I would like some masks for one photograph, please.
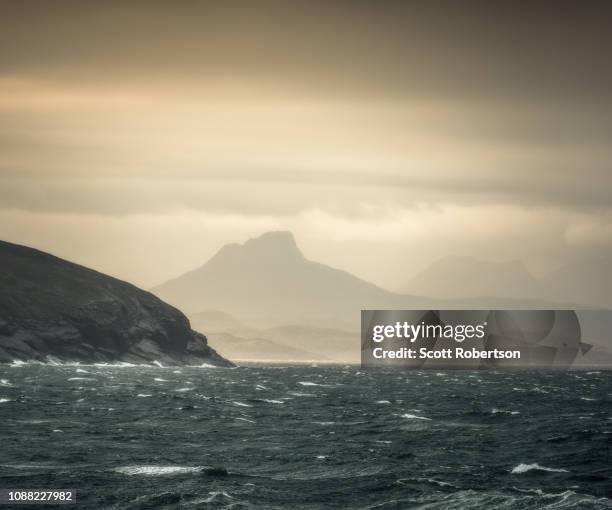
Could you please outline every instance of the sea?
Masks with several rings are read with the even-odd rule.
[[[198,508],[257,509],[586,509],[612,508],[612,371],[407,371],[395,369],[364,370],[357,366],[327,365],[266,366],[254,364],[231,369],[204,367],[164,367],[14,364],[0,366],[0,489],[75,489],[77,503],[65,508],[104,509]]]

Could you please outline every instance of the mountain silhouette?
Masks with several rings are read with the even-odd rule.
[[[289,324],[293,323],[310,324],[314,319],[335,322],[339,320],[357,321],[362,308],[373,306],[393,306],[399,302],[398,296],[348,273],[306,259],[298,248],[292,234],[284,231],[266,233],[243,244],[227,244],[203,266],[152,289],[154,293],[188,313],[194,313],[210,310],[222,310],[241,319],[247,319],[252,323]]]
[[[306,259],[297,246],[292,234],[284,231],[266,233],[243,244],[230,244],[223,247],[204,265],[152,289],[154,293],[191,315],[210,310],[221,310],[255,326],[266,327],[294,324],[356,331],[359,327],[360,309],[425,309],[517,308],[560,307],[554,304],[528,300],[517,300],[501,298],[446,300],[394,293],[340,270]]]
[[[542,292],[539,284],[520,261],[495,262],[482,260],[466,256],[449,256],[436,261],[407,282],[400,290],[410,293],[441,298],[458,298],[488,296],[520,298],[541,297]]]
[[[594,307],[612,308],[612,257],[586,257],[588,258],[574,260],[563,266],[549,273],[542,278],[542,283],[546,291],[546,295],[550,297],[557,296],[557,298],[571,298],[576,302]]]
[[[567,303],[569,308],[582,307],[612,308],[612,274],[609,269],[612,265],[612,258],[596,257],[574,260],[540,278],[533,277],[520,261],[508,261],[502,262],[488,261],[465,256],[449,256],[436,261],[412,278],[401,287],[402,291],[439,298],[463,299],[490,296],[518,299],[536,299],[559,303]]]

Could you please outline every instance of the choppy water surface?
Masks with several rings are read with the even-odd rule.
[[[442,372],[362,371],[355,367],[243,367],[235,369],[66,366],[0,366],[0,488],[77,488],[77,508],[462,508],[612,508],[612,372]]]

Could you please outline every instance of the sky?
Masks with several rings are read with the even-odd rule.
[[[269,230],[291,230],[306,257],[343,269],[388,288],[397,288],[430,263],[447,255],[468,255],[493,260],[521,260],[538,275],[573,259],[612,252],[612,41],[610,4],[605,2],[304,1],[46,2],[0,0],[0,239],[33,246],[149,288],[204,263],[226,242],[240,242]]]

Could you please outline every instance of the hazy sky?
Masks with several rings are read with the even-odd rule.
[[[402,282],[433,260],[449,254],[470,254],[493,259],[523,259],[537,272],[572,257],[612,251],[612,16],[609,2],[459,2],[309,1],[37,2],[0,0],[0,239],[32,245],[148,287],[201,264],[224,243],[243,240],[271,229],[291,229],[307,256],[388,286]]]

